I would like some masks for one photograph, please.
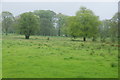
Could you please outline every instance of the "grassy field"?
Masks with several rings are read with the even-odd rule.
[[[0,80],[2,77],[2,37],[0,33]]]
[[[105,43],[86,41],[88,42],[76,41],[71,41],[71,39],[70,38],[62,37],[50,37],[50,40],[47,40],[47,37],[37,36],[31,36],[29,40],[25,40],[24,37],[24,36],[13,35],[9,35],[7,36],[3,36],[3,48],[2,46],[3,54],[3,78],[117,78],[118,76],[118,48],[114,43],[114,45],[111,43]]]

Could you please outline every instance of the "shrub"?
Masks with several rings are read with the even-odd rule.
[[[81,44],[81,46],[84,46],[84,44]]]
[[[117,63],[113,62],[111,63],[111,67],[117,67],[119,65]]]
[[[100,53],[100,56],[104,57],[106,56],[102,53]]]
[[[118,54],[118,58],[120,58],[120,54]]]
[[[95,53],[92,49],[92,52],[89,54],[92,55]]]
[[[69,60],[74,58],[72,57],[67,57],[69,58],[64,58],[64,60]]]

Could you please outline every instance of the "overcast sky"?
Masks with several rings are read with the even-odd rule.
[[[74,16],[77,10],[79,10],[80,6],[84,6],[87,7],[87,8],[92,10],[96,15],[100,17],[101,20],[105,19],[109,19],[113,17],[112,16],[118,11],[118,3],[116,2],[3,2],[2,5],[2,10],[5,11],[10,11],[15,16],[25,12],[37,10],[51,10],[57,13],[62,13],[67,15]]]

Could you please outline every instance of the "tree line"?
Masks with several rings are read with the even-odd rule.
[[[7,11],[3,11],[2,14],[2,18],[0,21],[0,22],[2,25],[2,33],[8,35],[8,33],[15,33],[25,35],[25,38],[28,39],[32,35],[53,36],[60,36],[73,37],[74,39],[78,37],[82,37],[84,42],[85,40],[86,42],[86,38],[92,38],[92,41],[94,41],[99,37],[101,41],[105,42],[107,38],[109,38],[114,42],[117,40],[118,36],[118,14],[120,13],[115,13],[115,14],[111,19],[99,20],[99,16],[96,16],[92,10],[88,9],[85,7],[80,7],[80,9],[76,12],[75,16],[71,16],[65,15],[61,13],[58,13],[58,14],[53,11],[49,10],[36,10],[32,12],[26,12],[14,17],[13,14]]]

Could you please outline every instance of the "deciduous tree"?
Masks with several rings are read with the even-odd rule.
[[[38,22],[38,16],[35,15],[31,12],[28,12],[21,14],[19,19],[18,20],[19,27],[21,34],[24,34],[26,39],[29,39],[29,36],[35,33],[36,31],[37,33],[39,23]]]
[[[5,32],[7,36],[10,26],[11,28],[12,26],[12,24],[14,20],[14,18],[12,14],[13,13],[7,12],[9,11],[6,11],[2,12],[2,28],[3,32]]]

